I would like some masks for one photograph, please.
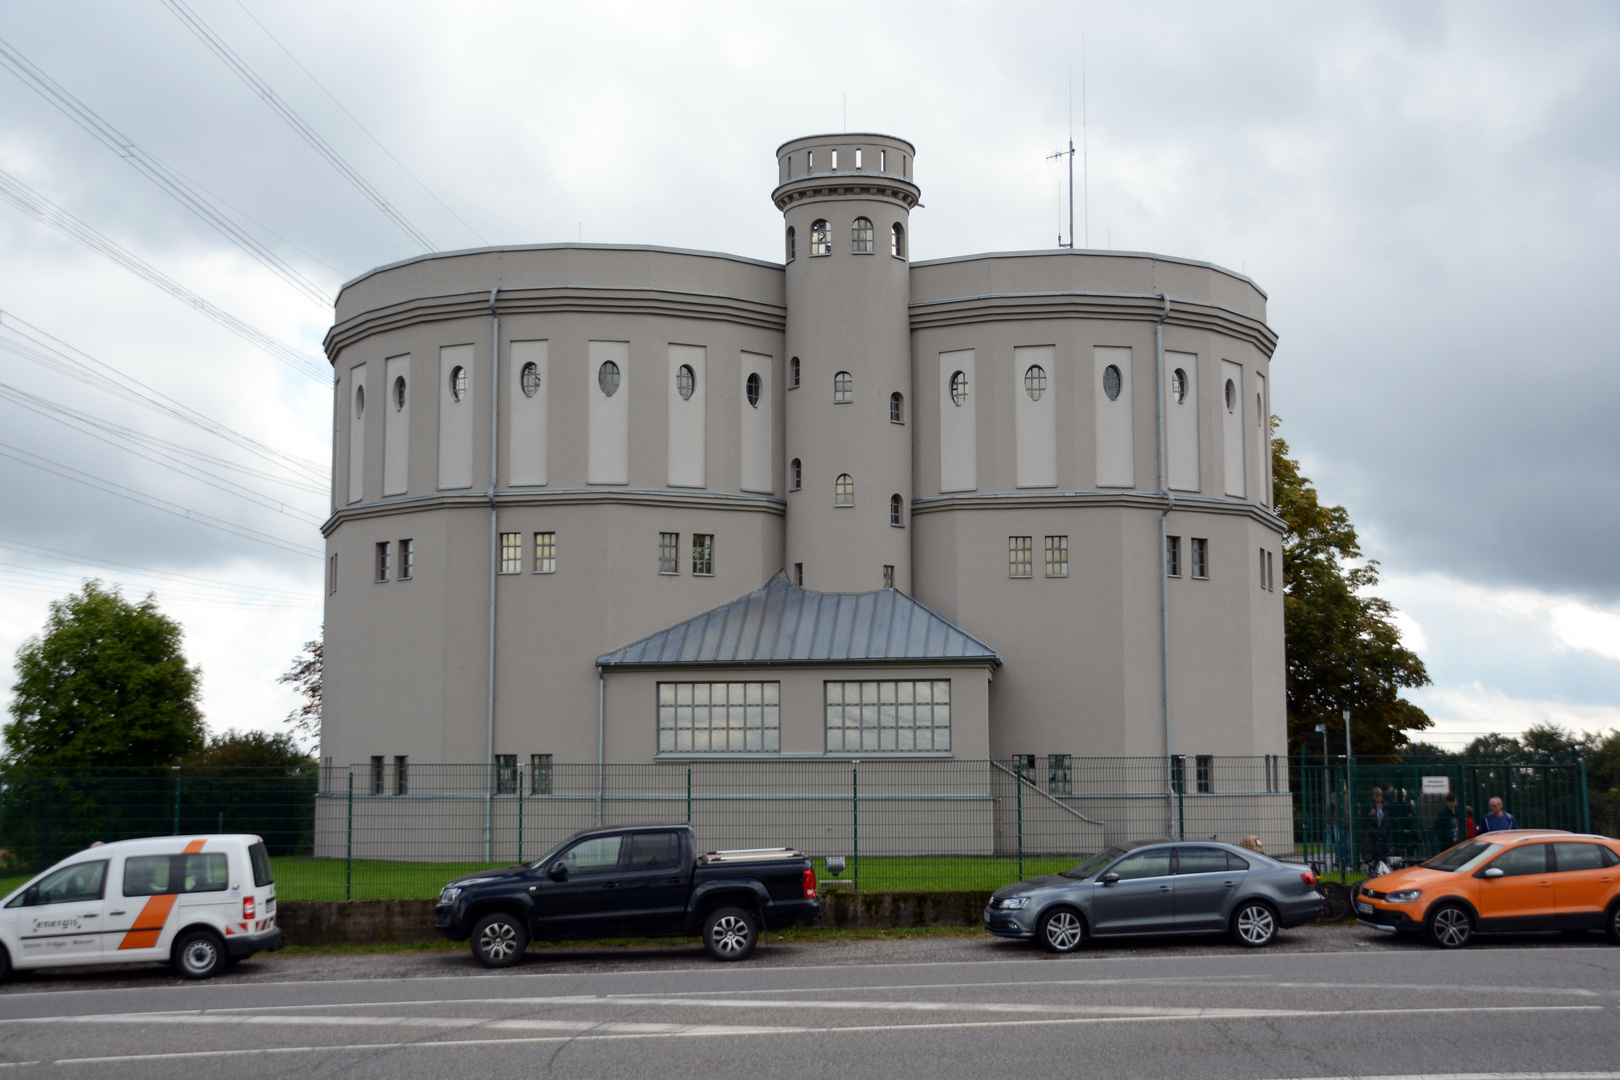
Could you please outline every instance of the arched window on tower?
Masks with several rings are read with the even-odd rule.
[[[906,258],[905,231],[901,223],[895,223],[891,230],[891,252],[893,256],[902,259]]]
[[[831,254],[831,240],[830,227],[826,219],[819,219],[812,224],[810,251],[810,256],[825,256]]]
[[[862,253],[869,254],[874,252],[874,229],[872,221],[865,217],[857,217],[853,223],[852,228],[852,253]]]
[[[853,398],[853,382],[851,374],[845,370],[835,373],[834,382],[834,403],[851,403]]]
[[[786,262],[793,262],[796,256],[796,230],[791,226],[787,228],[785,241],[786,245]]]
[[[793,458],[790,467],[790,490],[797,491],[802,489],[802,464],[799,458]]]
[[[891,394],[889,412],[891,423],[898,424],[904,424],[904,406],[903,395],[898,391]]]
[[[789,369],[789,389],[798,388],[801,382],[801,365],[798,357],[792,357],[790,361]]]
[[[846,473],[838,476],[835,483],[835,507],[854,507],[854,484],[852,476]]]
[[[891,496],[890,503],[890,525],[896,527],[904,527],[903,514],[903,503],[902,496],[898,493]]]

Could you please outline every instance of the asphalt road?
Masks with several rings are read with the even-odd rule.
[[[1307,928],[1258,953],[1225,944],[1109,946],[1061,960],[982,938],[773,945],[745,964],[717,965],[692,948],[547,950],[510,972],[485,973],[459,952],[265,958],[207,984],[180,984],[153,968],[21,978],[0,993],[0,1073],[19,1076],[388,1078],[443,1077],[891,1077],[905,1073],[937,1080],[1010,1076],[1264,1078],[1369,1076],[1620,1077],[1620,950],[1594,935],[1584,940],[1527,937],[1445,953],[1347,928]]]

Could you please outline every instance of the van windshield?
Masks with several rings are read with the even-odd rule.
[[[1095,855],[1089,857],[1069,870],[1061,872],[1063,877],[1082,880],[1093,876],[1118,858],[1126,854],[1127,849],[1115,846]]]
[[[263,887],[274,883],[272,864],[266,848],[262,841],[249,846],[249,856],[256,887]]]
[[[1479,840],[1469,840],[1454,846],[1422,864],[1426,868],[1440,871],[1458,873],[1467,872],[1499,851],[1502,846]]]

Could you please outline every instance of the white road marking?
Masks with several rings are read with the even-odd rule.
[[[1311,1080],[1620,1080],[1620,1072],[1535,1072],[1531,1073],[1473,1073],[1417,1074],[1398,1076],[1357,1076],[1308,1078]]]

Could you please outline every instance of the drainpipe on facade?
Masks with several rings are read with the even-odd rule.
[[[1170,647],[1168,609],[1167,518],[1174,506],[1174,500],[1168,486],[1167,469],[1166,397],[1163,333],[1163,325],[1171,313],[1167,294],[1160,293],[1164,311],[1156,322],[1155,335],[1157,390],[1158,478],[1160,493],[1166,503],[1161,514],[1159,554],[1161,589],[1160,603],[1162,660],[1162,688],[1168,824],[1167,833],[1172,839],[1179,839],[1175,806],[1175,778],[1172,753]]]
[[[604,721],[605,717],[605,681],[603,668],[598,666],[599,682],[598,709],[598,738],[597,787],[595,817],[595,825],[600,826],[603,822],[603,804],[605,769]]]
[[[496,695],[496,642],[497,578],[500,557],[496,495],[498,466],[499,342],[499,317],[496,302],[499,287],[491,289],[489,304],[492,320],[491,406],[490,470],[488,496],[490,515],[490,557],[488,624],[488,673],[486,729],[486,802],[483,832],[484,862],[492,861],[492,815],[495,786],[494,739]]]

